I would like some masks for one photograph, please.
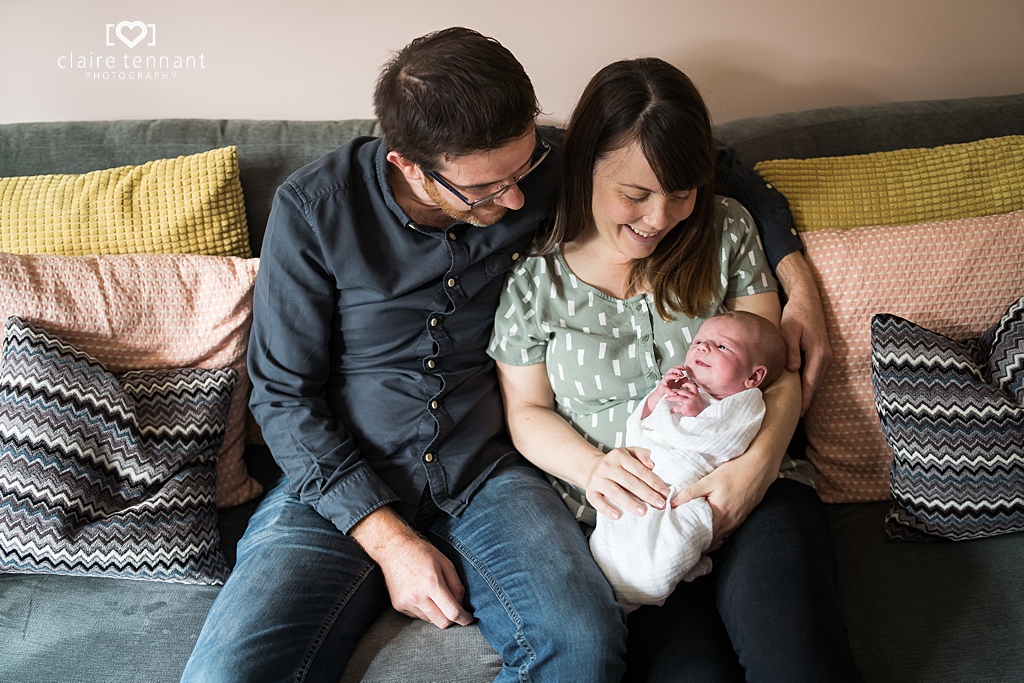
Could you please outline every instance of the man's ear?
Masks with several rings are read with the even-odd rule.
[[[760,386],[763,382],[767,375],[767,368],[763,365],[758,365],[753,368],[751,375],[745,380],[744,385],[748,389]]]
[[[405,178],[409,181],[418,183],[423,180],[423,172],[419,165],[405,158],[399,153],[395,151],[389,151],[386,158],[400,170]]]

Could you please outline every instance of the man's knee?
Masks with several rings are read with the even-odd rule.
[[[535,660],[529,668],[536,680],[563,680],[618,681],[625,669],[624,659],[626,638],[625,612],[617,603],[599,600],[589,603],[582,603],[564,612],[560,618],[541,627],[525,628],[525,635],[529,646],[535,655]]]
[[[615,601],[595,600],[594,602],[578,606],[565,614],[563,621],[556,625],[557,634],[553,634],[553,638],[563,640],[567,646],[588,647],[601,652],[618,652],[620,657],[625,652],[626,616],[624,608]]]

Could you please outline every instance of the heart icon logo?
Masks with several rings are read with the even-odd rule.
[[[144,39],[148,31],[145,23],[138,21],[122,21],[116,25],[115,32],[118,38],[122,40],[129,48],[134,48],[138,43]],[[136,29],[139,33],[133,38],[126,36],[126,31],[133,34]]]

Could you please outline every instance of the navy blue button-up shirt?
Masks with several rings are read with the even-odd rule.
[[[411,522],[426,490],[439,508],[456,516],[492,469],[519,459],[507,435],[493,361],[485,354],[504,277],[512,263],[526,253],[535,232],[549,216],[556,189],[557,149],[520,185],[526,204],[487,228],[459,223],[445,230],[416,225],[397,203],[388,181],[386,141],[361,137],[294,173],[277,192],[268,224],[254,296],[254,319],[250,342],[249,369],[254,388],[250,404],[267,443],[298,495],[344,532],[375,509],[388,503]]]
[[[397,203],[388,181],[387,147],[384,139],[358,138],[294,173],[278,190],[268,223],[254,295],[254,317],[248,357],[253,390],[250,404],[267,443],[298,496],[345,532],[376,508],[390,503],[403,518],[413,521],[425,491],[440,509],[457,516],[490,472],[519,458],[507,434],[493,361],[485,354],[506,270],[528,250],[534,234],[551,213],[556,193],[561,130],[538,129],[554,148],[548,158],[520,184],[526,204],[484,229],[460,223],[446,230],[416,225]],[[759,225],[766,241],[784,254],[801,246],[785,221]],[[773,208],[773,198],[764,192],[750,194],[745,196],[766,206],[747,207],[757,216],[789,215],[786,206]],[[764,182],[720,163],[730,186]]]

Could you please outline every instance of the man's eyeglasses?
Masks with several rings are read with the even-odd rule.
[[[461,192],[435,172],[426,170],[427,175],[455,195],[471,210],[477,206],[491,202],[500,197],[520,182],[539,166],[550,152],[550,145],[541,139],[540,145],[535,152],[535,159],[530,166],[521,174],[513,179],[511,183],[500,185],[497,190],[483,197],[471,200]]]

